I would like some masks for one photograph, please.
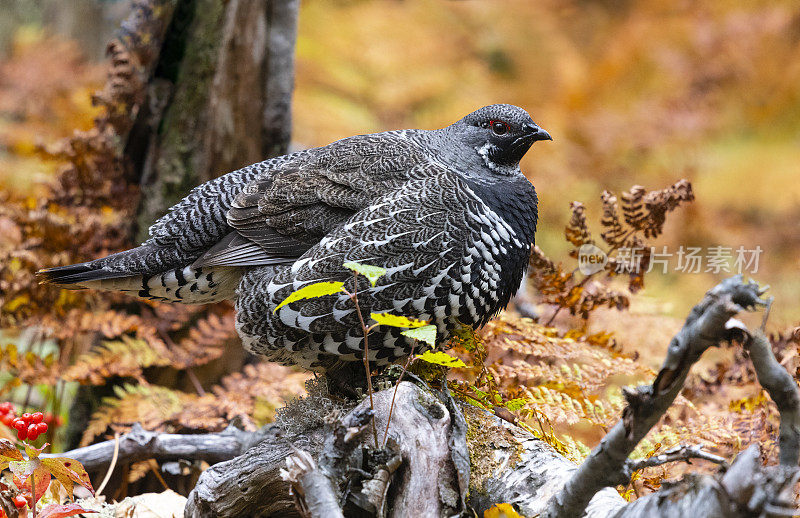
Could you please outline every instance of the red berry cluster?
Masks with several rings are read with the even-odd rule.
[[[25,413],[17,418],[13,405],[8,402],[0,403],[0,422],[9,427],[17,430],[17,435],[20,440],[28,440],[35,441],[41,434],[46,433],[49,427],[42,412]]]
[[[44,422],[44,414],[40,412],[33,413],[25,413],[21,416],[16,418],[12,421],[11,427],[17,430],[17,435],[20,440],[27,440],[35,441],[38,437],[40,435],[47,432],[49,426]]]

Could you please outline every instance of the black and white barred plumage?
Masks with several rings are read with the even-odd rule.
[[[187,303],[205,303],[237,296],[237,329],[247,349],[283,363],[322,369],[340,360],[360,360],[363,356],[363,339],[353,303],[344,293],[294,302],[273,311],[293,291],[318,281],[342,281],[351,292],[355,279],[342,263],[352,261],[384,267],[388,271],[373,288],[364,278],[357,285],[362,313],[386,312],[429,320],[437,326],[442,339],[459,323],[481,326],[504,307],[520,284],[538,221],[536,191],[519,170],[519,161],[534,141],[551,138],[522,109],[509,105],[490,105],[439,131],[405,130],[352,137],[324,146],[254,164],[199,186],[150,228],[150,239],[137,248],[94,261],[43,271],[47,280],[61,285],[125,291],[143,297]],[[380,326],[370,336],[370,359],[383,364],[408,354],[411,344],[397,329]]]

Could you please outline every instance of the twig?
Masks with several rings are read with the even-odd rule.
[[[722,457],[703,451],[702,446],[698,445],[688,446],[684,445],[680,445],[657,455],[644,459],[632,460],[628,460],[625,469],[630,475],[637,471],[650,467],[660,466],[667,463],[684,461],[688,463],[692,459],[703,459],[727,467],[727,460]]]
[[[31,489],[32,503],[31,507],[33,518],[36,518],[37,514],[36,504],[37,504],[36,494],[35,475],[35,469],[30,473],[31,485]]]
[[[101,495],[106,486],[110,479],[117,462],[119,453],[119,449],[120,437],[119,433],[117,432],[114,439],[114,450],[111,462],[105,476],[100,485],[96,491],[96,496]]]
[[[204,396],[206,393],[199,379],[191,366],[187,366],[184,370],[198,395]],[[155,327],[159,335],[164,341],[170,349],[177,349],[178,346],[169,334],[167,330],[160,326]],[[155,313],[151,310],[148,312],[155,317]]]
[[[770,296],[767,300],[766,307],[762,318],[762,322],[760,328],[759,328],[763,334],[765,332],[766,324],[768,320],[773,302],[774,302],[774,297]]]
[[[150,458],[147,462],[149,467],[156,477],[160,482],[166,491],[170,489],[168,485],[159,471],[159,466],[157,460]]]
[[[370,403],[370,407],[374,410],[373,389],[368,354],[369,353],[368,340],[369,331],[365,323],[358,300],[358,273],[354,271],[354,282],[353,291],[350,297],[354,302],[362,329],[364,340],[364,353],[363,360]],[[375,448],[379,447],[378,437],[376,425],[373,420],[372,427]]]
[[[206,394],[206,392],[203,387],[199,379],[194,371],[191,366],[185,368],[185,370],[198,395],[202,396]]]

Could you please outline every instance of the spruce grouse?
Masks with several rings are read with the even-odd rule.
[[[323,370],[334,362],[363,359],[363,336],[353,302],[344,293],[293,302],[273,311],[292,292],[317,281],[342,281],[351,292],[355,277],[342,264],[349,261],[383,267],[388,271],[373,288],[362,276],[358,281],[359,303],[364,314],[385,312],[432,321],[442,339],[459,324],[481,326],[504,307],[518,288],[526,268],[537,222],[537,197],[533,185],[520,173],[519,162],[535,140],[552,139],[523,109],[512,105],[498,104],[484,107],[441,130],[403,130],[349,137],[323,147],[305,150],[253,164],[198,186],[150,228],[150,238],[139,247],[85,263],[40,271],[45,280],[65,287],[123,291],[140,297],[193,304],[236,298],[237,329],[247,349],[275,361]],[[382,365],[408,354],[412,343],[397,328],[378,326],[370,336],[370,360]]]

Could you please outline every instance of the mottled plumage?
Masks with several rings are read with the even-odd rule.
[[[551,138],[522,109],[505,104],[481,108],[449,127],[434,131],[406,130],[351,137],[331,144],[254,164],[199,186],[150,228],[151,238],[140,247],[91,262],[43,271],[49,281],[62,285],[126,291],[143,297],[188,303],[203,303],[237,296],[237,329],[247,349],[278,361],[323,369],[340,360],[357,360],[363,357],[363,340],[354,305],[345,294],[293,302],[274,312],[276,306],[298,288],[320,281],[344,281],[348,290],[353,290],[353,276],[342,264],[348,260],[384,267],[389,272],[372,288],[364,278],[357,285],[363,314],[385,311],[433,321],[443,339],[458,323],[482,325],[503,308],[520,285],[536,230],[537,204],[535,190],[519,170],[519,161],[534,141]],[[408,354],[411,343],[394,328],[378,327],[371,336],[370,359],[383,363]]]

